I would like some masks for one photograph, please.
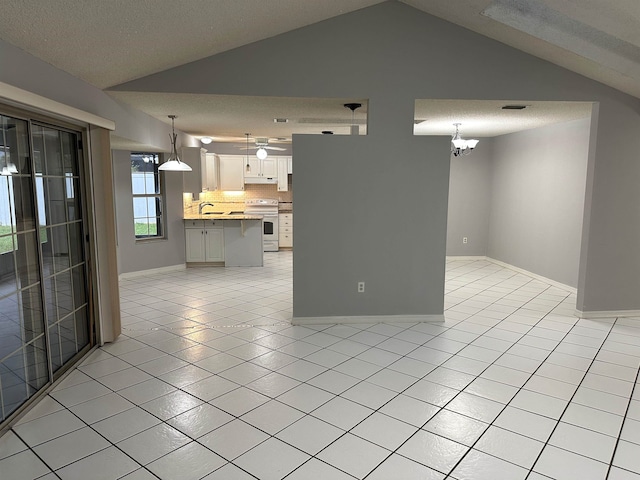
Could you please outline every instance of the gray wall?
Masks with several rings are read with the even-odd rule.
[[[167,222],[166,229],[167,239],[136,242],[134,229],[132,195],[130,151],[112,150],[117,227],[118,255],[118,274],[185,264],[185,242],[183,221],[182,186],[183,179],[181,173],[170,172],[164,174],[165,196],[166,203],[165,208]]]
[[[451,156],[451,167],[449,187],[446,254],[449,256],[486,256],[487,252],[489,221],[491,197],[493,138],[481,138],[476,148],[469,155],[457,157]],[[469,243],[463,244],[463,237],[467,237]]]
[[[394,111],[399,103],[412,102],[417,98],[491,99],[594,101],[599,103],[596,126],[591,135],[578,288],[578,309],[586,311],[619,310],[640,310],[640,257],[637,253],[640,238],[640,100],[465,29],[426,14],[399,2],[385,2],[380,4],[309,26],[122,85],[118,89],[166,92],[344,98],[370,98],[369,113]],[[96,89],[84,93],[86,85],[4,43],[0,43],[0,64],[13,67],[0,70],[0,80],[117,121],[119,134],[129,139],[138,128],[136,114],[120,106]],[[397,137],[389,139],[397,155],[402,155],[406,139]],[[411,132],[413,117],[392,115],[407,130]],[[385,135],[383,124],[371,124],[368,135]],[[366,183],[381,173],[375,170],[363,172],[359,182]],[[355,243],[359,237],[351,231],[345,231],[345,243]],[[402,189],[402,185],[389,185],[389,197]],[[418,209],[410,208],[406,218],[419,213]],[[426,273],[426,282],[438,280]],[[294,281],[296,291],[305,288]],[[445,225],[439,235],[445,238]],[[374,263],[379,254],[368,259]]]
[[[294,136],[295,180],[294,200],[295,210],[294,237],[294,317],[360,316],[377,315],[438,315],[443,311],[446,216],[446,200],[449,170],[449,139],[441,137],[415,137],[407,135],[402,155],[396,155],[396,148],[381,136]],[[358,281],[365,281],[365,293],[357,293]],[[395,185],[402,187],[393,190],[393,194],[385,195]],[[399,133],[389,130],[391,138]]]
[[[586,176],[590,128],[590,118],[496,137],[493,142],[493,156],[488,251],[488,256],[574,287],[578,286],[578,273],[586,181]]]
[[[0,65],[12,67],[0,69],[0,81],[46,97],[59,102],[97,115],[115,122],[117,128],[112,134],[152,148],[156,151],[170,151],[169,135],[171,126],[141,112],[119,103],[101,90],[20,50],[12,45],[0,40]],[[193,137],[188,136],[184,138],[185,143],[194,141]]]
[[[225,94],[291,96],[303,97],[368,98],[370,120],[378,113],[396,112],[399,104],[421,98],[549,100],[599,102],[598,128],[592,139],[582,242],[577,308],[584,311],[621,310],[640,310],[640,257],[636,251],[640,241],[640,224],[637,220],[640,204],[640,120],[640,100],[465,29],[431,16],[398,2],[386,2],[373,6],[118,86],[117,90]],[[385,135],[384,125],[369,124],[368,135]],[[413,118],[391,115],[410,132]],[[389,139],[401,156],[405,143],[398,137]],[[378,174],[376,170],[363,173],[360,181],[366,183]],[[357,242],[357,235],[349,231],[343,233],[346,242]],[[391,184],[389,198],[403,187]],[[294,290],[299,292],[305,289],[294,279]],[[409,208],[408,216],[417,214],[419,209]],[[425,272],[427,283],[435,279]],[[255,70],[263,71],[263,75],[254,75]]]

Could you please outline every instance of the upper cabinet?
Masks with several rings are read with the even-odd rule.
[[[244,190],[244,181],[245,157],[240,155],[218,155],[219,167],[219,177],[218,186],[220,190],[227,191],[239,191]]]
[[[183,172],[183,192],[192,193],[197,197],[202,190],[203,182],[203,168],[206,164],[206,150],[199,147],[181,147],[179,156],[181,160],[192,168],[192,172]]]
[[[277,157],[268,157],[265,159],[261,160],[251,154],[248,159],[249,169],[244,175],[245,183],[276,183],[278,174]]]
[[[278,157],[277,160],[278,177],[277,178],[277,191],[288,191],[288,173],[289,161],[292,157]]]
[[[219,168],[219,164],[217,155],[210,153],[206,153],[205,160],[202,164],[201,168],[202,192],[218,190]]]

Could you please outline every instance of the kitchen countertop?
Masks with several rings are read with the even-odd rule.
[[[262,220],[264,216],[260,215],[233,214],[233,215],[226,213],[219,214],[185,214],[183,218],[185,220]]]

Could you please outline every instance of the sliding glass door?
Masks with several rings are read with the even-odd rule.
[[[7,418],[44,386],[51,382],[67,363],[91,344],[87,264],[85,254],[81,178],[78,133],[0,114],[0,423]]]

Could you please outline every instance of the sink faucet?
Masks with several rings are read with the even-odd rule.
[[[203,208],[206,206],[214,206],[214,204],[210,202],[203,202],[199,204],[199,214],[202,214]]]

